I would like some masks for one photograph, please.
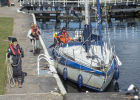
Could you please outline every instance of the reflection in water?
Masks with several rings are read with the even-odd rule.
[[[139,78],[140,74],[140,35],[140,19],[136,18],[133,18],[129,19],[120,19],[122,20],[111,19],[111,24],[108,24],[106,21],[102,22],[102,29],[104,40],[106,40],[110,41],[111,44],[115,44],[115,47],[116,53],[119,57],[122,62],[123,65],[120,68],[120,77],[117,84],[116,82],[116,86],[117,86],[115,89],[121,88],[119,89],[124,90],[132,83],[135,84],[140,90],[140,82]],[[38,23],[39,27],[43,29],[44,31],[44,33],[42,33],[43,38],[47,47],[52,44],[52,36],[53,32],[59,32],[61,27],[66,25],[66,22],[62,20],[58,23],[56,25],[56,21],[42,22],[41,19]],[[67,26],[68,33],[72,36],[73,33],[69,30],[73,31],[77,29],[74,29],[79,27],[79,23],[78,22],[70,21]],[[68,92],[77,92],[78,90],[74,88],[77,88],[77,86],[72,83],[68,81],[67,81],[65,85],[67,88]],[[94,22],[91,22],[93,28],[93,32],[94,34],[98,34],[97,27],[97,23],[93,21]],[[111,84],[107,90],[108,91],[113,91],[110,89],[113,89]],[[83,24],[81,27],[83,28]],[[84,90],[83,88],[82,91]],[[49,51],[51,51],[50,49]],[[119,86],[118,84],[119,82]]]
[[[119,90],[119,83],[117,82],[115,82],[114,87],[114,91],[118,92]]]

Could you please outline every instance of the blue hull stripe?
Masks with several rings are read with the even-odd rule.
[[[68,46],[75,46],[82,45],[82,43],[80,42],[69,42],[68,41]],[[98,45],[102,46],[103,45],[103,41],[102,44],[99,40],[98,42],[91,42],[91,45]],[[67,45],[67,44],[61,44],[60,47],[66,47]]]
[[[81,70],[89,71],[89,72],[92,71],[93,73],[99,74],[99,75],[105,75],[105,74],[99,71],[93,70],[94,69],[89,68],[82,65],[81,65],[75,62],[74,62],[70,60],[67,60],[66,64],[67,66],[70,66],[74,68],[81,69]],[[94,71],[94,72],[93,71]]]
[[[92,73],[100,75],[104,75],[106,74],[100,71],[95,70],[85,66],[79,64],[71,60],[60,55],[58,56],[61,58],[57,59],[57,62],[61,63],[61,64],[69,66],[75,68],[79,69]],[[116,64],[116,60],[114,59],[111,66],[110,67],[107,72],[107,76],[111,75],[110,74],[114,69]],[[57,52],[57,51],[56,50],[56,52]],[[56,56],[56,55],[55,54],[55,56]],[[63,60],[62,61],[62,59],[63,59]]]
[[[79,69],[87,71],[92,72],[96,74],[103,75],[105,75],[105,73],[92,69],[88,67],[86,67],[75,62],[68,59],[67,58],[66,65],[68,66]],[[116,62],[116,60],[114,59],[111,66],[107,72],[108,77],[113,70],[114,70]],[[65,65],[65,62],[61,62],[63,61],[59,62],[64,65]],[[64,57],[59,58],[62,59],[60,58],[66,59]]]
[[[109,76],[111,72],[115,69],[116,64],[116,60],[114,59],[112,64],[110,68],[108,69],[107,74]]]

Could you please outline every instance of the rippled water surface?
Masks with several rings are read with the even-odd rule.
[[[120,76],[119,81],[118,79],[120,89],[123,90],[127,89],[130,84],[132,83],[134,84],[140,89],[140,66],[140,19],[136,18],[130,18],[128,19],[120,19],[122,20],[111,19],[111,23],[107,23],[106,21],[102,22],[102,31],[104,38],[104,40],[108,40],[110,37],[111,44],[114,44],[115,46],[116,53],[120,59],[123,65],[120,68]],[[66,25],[65,21],[61,20],[60,23],[56,24],[55,20],[51,20],[46,22],[42,22],[42,20],[38,20],[38,25],[43,31],[42,35],[44,40],[47,47],[52,44],[52,36],[53,32],[59,32],[61,27]],[[72,20],[71,20],[67,26],[68,26],[67,30],[71,37],[73,34],[74,33],[70,31],[74,30],[79,27],[79,23]],[[68,91],[71,92],[77,92],[76,86],[73,84],[69,82],[64,82],[68,85],[66,85]],[[96,29],[97,25],[96,22],[91,22],[93,29],[93,33],[98,34],[98,32]],[[83,29],[83,24],[82,27]]]

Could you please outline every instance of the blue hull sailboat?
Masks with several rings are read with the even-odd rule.
[[[61,43],[61,44],[57,46],[53,49],[53,53],[56,65],[56,68],[59,74],[63,76],[64,80],[68,79],[73,81],[77,83],[79,87],[85,86],[86,87],[99,91],[104,91],[109,84],[115,75],[115,77],[116,81],[119,77],[119,71],[118,66],[122,65],[115,53],[113,47],[108,46],[108,44],[102,40],[101,23],[100,11],[100,7],[99,0],[97,0],[97,11],[98,25],[99,35],[92,34],[92,28],[90,24],[88,8],[89,4],[88,5],[89,1],[87,0],[85,0],[85,23],[84,30],[82,31],[75,31],[75,37],[72,38],[76,41],[72,42],[69,42],[66,44]]]

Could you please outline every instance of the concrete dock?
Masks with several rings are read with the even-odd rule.
[[[55,79],[52,75],[38,76],[37,73],[37,56],[34,56],[32,52],[29,51],[32,50],[32,46],[29,39],[27,37],[27,33],[31,26],[31,24],[33,21],[32,16],[27,14],[17,13],[18,4],[14,7],[1,7],[0,10],[0,17],[13,17],[14,19],[13,36],[17,37],[18,42],[21,46],[23,49],[25,54],[23,59],[22,62],[23,62],[22,65],[23,72],[27,72],[27,76],[25,76],[23,86],[22,88],[14,87],[16,88],[10,88],[10,87],[7,83],[6,91],[5,95],[1,96],[0,95],[0,100],[11,100],[13,97],[13,100],[19,99],[24,100],[30,100],[34,99],[38,100],[38,99],[42,100],[46,100],[47,97],[47,100],[62,100],[63,98],[59,91],[57,83]],[[41,52],[43,53],[43,49]]]
[[[22,67],[24,72],[28,73],[24,80],[23,87],[21,88],[16,87],[14,88],[10,88],[8,84],[7,86],[5,95],[0,95],[0,100],[132,100],[130,99],[134,97],[132,96],[126,96],[125,94],[119,93],[108,92],[100,93],[69,93],[63,96],[60,92],[60,90],[56,80],[53,75],[49,75],[39,76],[37,74],[37,56],[34,56],[32,52],[29,51],[32,50],[32,46],[29,39],[27,37],[27,33],[30,28],[30,26],[33,21],[32,16],[27,14],[19,13],[17,13],[17,10],[19,6],[17,3],[15,7],[4,7],[0,8],[0,17],[13,17],[14,19],[13,36],[17,37],[19,43],[23,48],[25,53],[25,57],[23,59],[23,65]],[[42,53],[44,53],[43,48],[41,52]]]

